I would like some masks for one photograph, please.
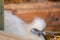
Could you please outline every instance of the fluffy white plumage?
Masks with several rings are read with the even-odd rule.
[[[46,26],[46,24],[44,20],[45,19],[42,19],[37,17],[36,16],[32,22],[32,26],[37,29],[41,31],[43,31]]]
[[[28,38],[30,40],[45,40],[43,36],[41,35],[40,37],[33,35],[32,35],[31,31],[34,27],[35,28],[41,31],[45,28],[46,24],[43,19],[37,18],[39,17],[34,18],[34,19],[31,24],[25,24],[24,21],[23,21],[16,16],[12,15],[12,14],[5,10],[4,11],[4,31],[7,32],[16,34],[22,36],[20,37]]]

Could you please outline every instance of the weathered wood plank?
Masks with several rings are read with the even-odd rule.
[[[1,31],[0,32],[0,40],[25,40],[25,39],[20,37],[20,36],[14,34],[8,33]]]

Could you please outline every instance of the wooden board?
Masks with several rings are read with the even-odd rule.
[[[25,40],[25,39],[20,37],[20,36],[9,33],[5,33],[7,32],[0,31],[0,40]]]

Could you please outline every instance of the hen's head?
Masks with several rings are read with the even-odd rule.
[[[44,20],[45,19],[42,19],[37,17],[35,18],[34,19],[32,23],[33,30],[34,29],[36,29],[40,31],[43,31],[46,26],[46,24]]]

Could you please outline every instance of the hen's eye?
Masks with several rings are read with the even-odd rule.
[[[34,28],[33,30],[32,28],[31,32],[34,34],[38,34],[39,30],[38,30]]]
[[[35,31],[39,31],[39,30],[34,28],[33,30]]]

